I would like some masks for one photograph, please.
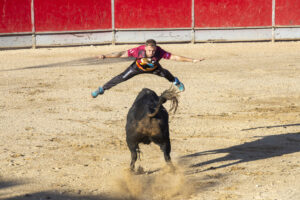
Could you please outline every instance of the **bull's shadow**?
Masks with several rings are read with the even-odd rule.
[[[82,194],[72,194],[61,191],[56,190],[54,191],[45,191],[30,193],[25,193],[20,190],[19,190],[17,186],[25,185],[29,182],[25,180],[1,180],[0,178],[0,200],[39,200],[43,199],[60,200],[123,200],[124,198],[114,195],[116,196],[106,194],[92,195],[93,194],[88,195]],[[24,193],[22,194],[15,194],[11,191],[16,191],[19,193]],[[8,195],[12,197],[6,197],[4,196],[9,196]]]
[[[294,133],[288,133],[277,135],[273,135],[262,137],[252,142],[248,142],[243,144],[234,146],[227,148],[208,151],[199,152],[183,156],[180,158],[184,160],[189,159],[193,163],[193,158],[206,155],[213,154],[227,153],[228,154],[223,157],[218,158],[190,165],[193,168],[202,167],[213,164],[217,166],[212,166],[203,170],[197,169],[197,172],[209,170],[222,168],[242,163],[248,162],[280,156],[297,152],[300,152],[300,132]],[[227,164],[217,164],[221,162],[225,162]]]
[[[81,66],[100,65],[110,64],[115,63],[119,63],[129,61],[133,61],[133,59],[129,57],[125,58],[114,58],[104,59],[102,60],[96,57],[91,57],[87,58],[79,59],[63,62],[58,62],[49,64],[41,65],[30,66],[19,68],[10,69],[4,70],[0,70],[1,71],[13,71],[24,70],[37,69],[44,68],[63,67],[68,67]]]
[[[46,199],[57,200],[124,200],[125,198],[111,196],[105,195],[83,195],[77,194],[79,195],[67,194],[62,194],[59,192],[55,192],[48,191],[44,192],[41,192],[33,193],[22,195],[16,196],[9,198],[5,198],[5,200],[42,200]],[[1,196],[0,199],[2,199]]]
[[[8,188],[13,187],[24,184],[21,182],[23,181],[11,180],[5,180],[5,181],[0,179],[0,193],[1,191],[2,190]],[[1,176],[0,178],[2,178]]]

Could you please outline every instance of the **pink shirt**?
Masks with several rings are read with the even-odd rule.
[[[131,57],[135,57],[140,64],[140,58],[146,58],[146,56],[145,45],[141,45],[141,46],[134,48],[128,50],[128,56]],[[171,55],[172,54],[164,50],[158,46],[157,45],[156,51],[154,55],[151,59],[153,62],[157,63],[160,59],[164,58],[165,59],[170,59]]]

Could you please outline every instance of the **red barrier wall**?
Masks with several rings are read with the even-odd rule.
[[[115,0],[115,28],[123,29],[132,28],[180,28],[191,27],[192,23],[191,16],[191,0],[180,1],[178,0],[144,0],[140,1],[134,0]]]
[[[32,32],[31,15],[31,2],[34,1],[35,32],[68,31],[75,31],[112,29],[112,10],[111,0],[27,0],[0,0],[0,33]],[[134,0],[114,0],[115,19],[114,24],[114,28],[119,29],[184,28],[192,28],[192,0],[144,0],[140,1]],[[249,27],[272,26],[272,0],[194,0],[194,19],[196,28],[223,27]],[[300,0],[275,0],[275,25],[290,26],[300,25]]]
[[[272,0],[208,0],[195,0],[195,27],[240,27],[263,26],[272,26]]]
[[[31,18],[31,0],[0,0],[0,33],[4,33],[23,32],[30,32],[32,31]]]
[[[48,31],[63,31],[82,30],[105,29],[111,29],[112,25],[111,18],[111,0],[53,0],[49,1],[43,0],[35,0],[35,24],[37,32]]]
[[[276,19],[275,21],[276,25],[300,25],[300,0],[289,0],[291,1],[285,0],[276,0],[276,9],[275,13],[276,15]]]

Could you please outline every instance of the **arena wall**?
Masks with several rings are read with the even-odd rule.
[[[300,40],[300,0],[180,0],[145,0],[141,1],[131,0],[53,0],[49,1],[41,0],[0,0],[0,48],[82,45],[128,43],[142,43],[148,38],[153,38],[160,42],[219,42],[296,40]]]

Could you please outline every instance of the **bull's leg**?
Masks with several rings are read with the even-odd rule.
[[[137,153],[138,145],[136,144],[132,145],[128,145],[129,149],[131,153],[131,159],[130,168],[133,172],[134,171],[135,165],[135,163],[137,159]]]
[[[176,169],[172,162],[171,161],[170,153],[171,151],[171,147],[169,139],[165,144],[161,145],[161,148],[164,153],[164,157],[167,164],[169,168],[168,167],[169,171],[170,172],[174,173],[176,170]]]
[[[165,161],[168,163],[172,162],[171,161],[170,153],[171,151],[171,147],[169,139],[168,141],[167,141],[161,145],[160,146],[160,147],[164,154]]]

